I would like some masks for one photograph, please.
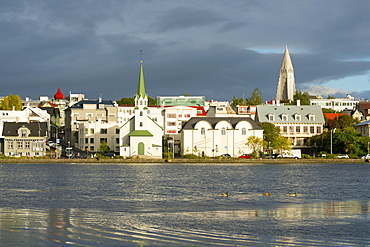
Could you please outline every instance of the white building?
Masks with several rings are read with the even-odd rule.
[[[157,124],[154,120],[149,117],[148,110],[149,112],[148,103],[148,97],[145,91],[144,75],[142,65],[141,63],[139,76],[138,89],[135,100],[134,116],[121,126],[119,131],[120,155],[126,157],[154,158],[158,159],[162,158],[162,146],[163,128]]]
[[[241,118],[195,117],[189,120],[183,127],[181,131],[182,137],[182,146],[181,155],[192,154],[199,156],[215,157],[227,153],[233,157],[237,157],[245,153],[250,153],[254,151],[247,145],[248,141],[248,137],[253,136],[263,139],[263,130],[255,121],[250,118]]]
[[[344,98],[324,99],[320,98],[316,99],[311,99],[310,101],[310,105],[314,105],[319,106],[326,109],[331,109],[338,112],[341,112],[345,110],[354,110],[356,106],[359,102],[358,100],[354,100],[356,99],[350,95],[348,95]]]

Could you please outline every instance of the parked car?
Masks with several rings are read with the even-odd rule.
[[[366,155],[361,157],[361,159],[370,159],[370,154],[368,154]]]
[[[221,157],[227,159],[225,158],[230,159],[231,157],[231,155],[229,154],[222,154]]]
[[[244,154],[238,157],[239,158],[249,159],[251,156],[248,154]]]
[[[104,153],[104,156],[112,158],[116,155],[113,153]]]
[[[348,160],[349,156],[346,154],[341,154],[336,157],[340,159],[343,158],[347,158]]]

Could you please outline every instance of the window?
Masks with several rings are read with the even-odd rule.
[[[116,138],[116,144],[119,144],[119,138]]]
[[[21,136],[22,138],[26,138],[27,137],[27,133],[26,130],[21,130]]]
[[[94,151],[94,146],[90,146],[90,151]]]
[[[317,126],[316,129],[317,134],[321,134],[321,126]]]
[[[107,138],[100,138],[100,143],[104,143],[103,142],[107,143]]]
[[[8,144],[8,149],[13,149],[13,141],[9,141]]]
[[[226,129],[223,127],[221,130],[221,135],[226,135]]]
[[[282,114],[282,121],[287,121],[288,119],[288,118],[287,114]]]
[[[246,135],[246,128],[242,128],[242,135]]]
[[[167,133],[170,134],[176,134],[178,132],[175,130],[167,130]]]
[[[88,133],[88,128],[86,128],[84,129],[86,136]]]
[[[30,148],[30,141],[25,141],[25,148],[28,149]]]
[[[283,133],[287,133],[287,126],[283,126]]]
[[[139,126],[142,127],[143,127],[143,122],[140,122]]]
[[[289,131],[290,133],[294,133],[294,126],[289,126]]]
[[[116,134],[119,134],[120,133],[120,129],[116,129]]]
[[[308,126],[304,126],[303,129],[304,133],[308,133]]]
[[[85,138],[85,143],[88,143],[88,138]]]
[[[295,117],[296,122],[297,121],[301,121],[301,115],[300,114],[296,114]]]
[[[143,112],[141,110],[140,112],[140,116],[143,116]]]
[[[90,134],[94,134],[94,129],[92,127],[90,130]]]
[[[107,134],[107,129],[101,129],[101,134]]]
[[[268,118],[269,116],[269,121],[274,121],[274,115],[273,114],[269,114]]]
[[[23,142],[22,141],[18,141],[17,144],[17,148],[21,149],[22,147],[23,149]]]
[[[94,143],[94,138],[90,138],[90,143]]]
[[[296,126],[296,133],[300,133],[301,131],[301,126]]]
[[[315,121],[315,115],[314,114],[310,114],[309,117],[309,121]]]
[[[167,118],[176,118],[176,113],[167,113]]]
[[[313,134],[315,133],[315,127],[314,126],[310,126],[310,133]]]
[[[203,126],[201,129],[201,135],[205,135],[205,128]]]
[[[167,122],[167,126],[176,126],[176,122]]]

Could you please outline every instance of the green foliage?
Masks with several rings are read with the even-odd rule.
[[[110,149],[106,142],[104,141],[102,141],[99,148],[99,151],[103,153],[106,153],[110,151]]]
[[[319,152],[323,152],[330,153],[331,151],[331,145],[333,149],[333,154],[347,153],[352,156],[361,156],[367,153],[368,142],[370,142],[370,138],[363,136],[352,127],[345,127],[342,129],[336,129],[331,136],[331,131],[327,131],[319,135],[316,135],[310,138],[309,139],[308,144]]]
[[[247,140],[248,142],[247,141],[246,145],[253,149],[251,156],[256,157],[260,156],[259,155],[259,152],[263,146],[263,139],[259,138],[255,136],[249,136]]]
[[[0,102],[0,110],[12,110],[14,106],[15,111],[16,110],[22,110],[22,103],[21,99],[18,95],[14,95],[10,94],[10,95],[4,97],[3,101]]]
[[[280,132],[280,128],[271,123],[267,122],[263,122],[259,124],[264,130],[264,140],[263,138],[264,143],[263,145],[265,149],[270,149],[277,150],[280,152],[284,150],[290,150],[291,148],[292,143],[290,142],[288,138],[282,136]]]
[[[332,109],[322,108],[322,112],[325,113],[335,113],[336,111]]]
[[[253,106],[262,104],[263,100],[262,99],[262,95],[261,91],[257,88],[256,89],[255,88],[251,94],[250,98],[248,98],[246,99],[246,103],[247,105],[251,105]]]
[[[304,92],[302,93],[299,89],[294,96],[294,99],[292,103],[290,104],[294,105],[297,105],[297,100],[300,100],[300,104],[303,105],[310,105],[310,101],[309,94],[308,92]]]
[[[242,98],[236,98],[236,96],[233,96],[233,98],[230,104],[230,106],[238,106],[238,105],[242,106],[246,105],[246,101]]]
[[[135,101],[134,99],[136,98],[132,97],[129,98],[127,97],[121,99],[116,101],[118,105],[135,105]],[[156,100],[149,96],[148,97],[148,104],[149,106],[153,106],[157,105],[157,104]]]
[[[346,115],[342,115],[337,118],[334,119],[333,124],[333,128],[339,128],[344,129],[342,128],[352,127],[359,122],[358,121],[358,120],[351,117],[352,116]]]
[[[327,99],[335,99],[335,97],[330,95],[329,96],[328,94]]]

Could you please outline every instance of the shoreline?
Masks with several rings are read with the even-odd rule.
[[[355,164],[368,163],[363,159],[298,159],[186,159],[180,158],[178,159],[169,160],[163,159],[99,159],[101,160],[93,159],[1,159],[0,164],[67,164],[86,163],[97,164],[120,163],[124,164],[137,163],[161,163],[166,164],[177,163],[199,163],[203,164],[210,163],[218,163],[243,164],[247,163],[252,164],[269,164],[274,163],[278,164],[291,163],[328,163],[332,164],[339,163],[357,163]]]

